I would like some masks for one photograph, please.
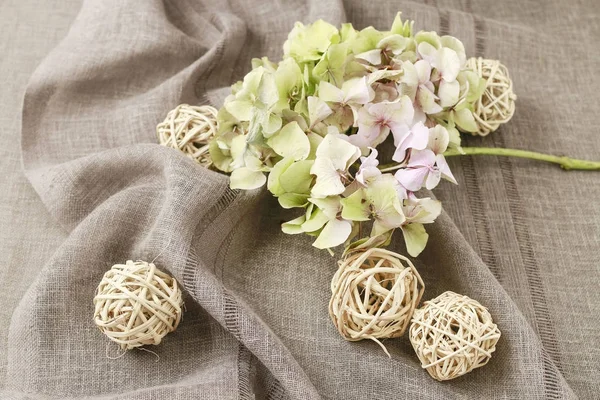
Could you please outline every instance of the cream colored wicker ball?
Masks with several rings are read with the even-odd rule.
[[[411,262],[405,257],[387,250],[378,248],[372,248],[366,251],[352,253],[339,263],[339,267],[331,282],[332,295],[329,306],[330,316],[340,335],[351,342],[363,339],[373,339],[387,352],[386,348],[376,339],[399,337],[405,332],[415,309],[421,299],[424,289],[423,281]]]
[[[175,279],[169,275],[158,270],[154,264],[141,261],[129,261],[124,264],[114,265],[104,276],[97,289],[94,301],[95,308],[94,321],[101,331],[110,339],[120,345],[122,349],[130,349],[145,345],[158,345],[165,336],[176,329],[181,319],[182,313],[182,293]]]
[[[479,130],[473,134],[484,136],[498,129],[499,126],[509,121],[513,116],[515,109],[515,101],[517,97],[513,90],[513,84],[509,76],[508,69],[497,60],[486,59],[480,58],[471,58],[467,61],[466,68],[473,70],[481,77],[486,80],[486,88],[483,94],[474,105],[474,117]]]
[[[185,104],[181,104],[169,112],[165,120],[157,126],[157,134],[160,144],[169,147],[177,149],[196,161],[203,166],[210,167],[212,163],[209,153],[209,141],[218,133],[217,114],[218,110],[211,106],[192,106]]]
[[[422,365],[433,378],[440,381],[453,379],[484,365],[489,361],[501,334],[487,309],[476,301],[466,296],[447,291],[436,298],[425,302],[422,308],[415,311],[409,333],[409,337],[413,347]]]

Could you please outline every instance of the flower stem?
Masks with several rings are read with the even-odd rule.
[[[447,150],[443,155],[447,157],[465,155],[484,155],[507,156],[524,158],[554,163],[559,165],[566,170],[600,170],[600,161],[592,161],[576,159],[564,156],[558,156],[530,151],[514,149],[499,148],[477,147],[463,147],[461,152],[455,149]],[[392,163],[379,166],[381,172],[389,172],[403,167],[403,164]]]
[[[549,162],[559,164],[564,170],[600,170],[600,161],[591,161],[571,158],[566,156],[556,156],[537,152],[515,149],[497,148],[475,147],[466,147],[462,148],[464,155],[486,155],[507,156],[517,157]],[[448,157],[450,156],[463,155],[456,149],[445,151],[444,156]]]
[[[391,163],[387,164],[379,165],[378,167],[382,173],[389,172],[399,169],[405,166],[405,164]]]

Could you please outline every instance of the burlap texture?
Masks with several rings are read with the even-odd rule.
[[[251,57],[280,57],[282,43],[296,19],[307,23],[322,18],[334,24],[349,21],[359,28],[371,25],[385,30],[398,10],[417,22],[416,27],[462,38],[468,54],[500,59],[510,70],[519,99],[513,121],[486,139],[465,139],[466,145],[506,146],[593,159],[600,158],[597,122],[600,24],[594,2],[545,2],[542,6],[515,1],[376,1],[191,1],[86,1],[67,34],[66,29],[79,4],[11,1],[0,4],[10,21],[2,27],[1,76],[9,82],[2,92],[3,179],[0,237],[3,248],[2,279],[1,398],[30,398],[199,399],[268,398],[272,399],[457,398],[594,398],[600,390],[599,314],[600,174],[592,172],[565,172],[544,163],[479,156],[449,161],[460,186],[444,183],[435,192],[446,210],[430,230],[430,242],[416,264],[426,283],[425,300],[451,289],[486,304],[503,333],[490,364],[462,378],[446,383],[435,382],[422,370],[406,337],[385,341],[391,360],[372,342],[349,343],[340,338],[328,317],[329,282],[336,268],[335,258],[310,246],[310,238],[281,234],[279,224],[287,216],[266,193],[230,191],[226,176],[204,170],[177,152],[155,144],[155,125],[178,103],[220,105],[229,85],[248,71]],[[153,349],[160,357],[136,350],[115,361],[106,357],[116,352],[92,323],[94,289],[110,265],[130,259],[151,260],[164,249],[156,264],[174,275],[185,287],[187,311],[178,330]],[[36,62],[66,33],[64,38],[23,85]],[[390,249],[405,253],[400,237]],[[17,138],[21,116],[21,150]],[[21,157],[29,184],[20,170]],[[25,92],[21,115],[18,104]]]

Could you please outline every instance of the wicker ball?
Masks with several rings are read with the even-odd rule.
[[[423,281],[411,262],[405,257],[387,250],[378,248],[372,248],[366,251],[350,253],[345,259],[339,262],[339,267],[331,282],[332,295],[329,306],[330,317],[341,336],[350,341],[369,339],[376,341],[387,352],[386,348],[376,339],[399,337],[404,333],[408,326],[411,317],[422,296],[424,289]]]
[[[218,133],[217,114],[217,110],[211,106],[192,106],[185,104],[181,104],[169,112],[165,120],[161,123],[157,125],[157,133],[160,144],[169,147],[177,149],[207,168],[211,166],[212,162],[209,153],[209,141]]]
[[[489,361],[501,334],[487,309],[476,301],[466,296],[447,291],[436,298],[425,302],[422,308],[415,311],[409,333],[411,343],[422,365],[433,378],[440,381],[453,379],[484,365]]]
[[[473,134],[484,136],[498,129],[500,125],[509,121],[513,116],[515,109],[515,101],[517,97],[513,90],[513,84],[509,76],[508,69],[497,60],[485,59],[481,58],[471,58],[467,61],[466,68],[473,70],[481,77],[486,80],[486,88],[484,92],[474,105],[474,117],[479,130]]]
[[[120,345],[122,349],[130,349],[145,345],[156,345],[160,343],[163,337],[177,328],[182,316],[182,293],[175,279],[169,275],[158,270],[154,264],[141,261],[135,261],[128,260],[125,265],[121,264],[114,265],[104,276],[97,289],[94,301],[95,306],[94,319],[95,323],[108,338]]]

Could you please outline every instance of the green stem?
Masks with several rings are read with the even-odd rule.
[[[390,172],[401,168],[405,166],[406,166],[406,164],[390,163],[386,164],[383,164],[378,166],[381,172]]]
[[[447,157],[465,155],[484,155],[507,156],[524,158],[554,163],[559,165],[566,170],[600,170],[600,161],[592,161],[576,159],[564,156],[557,156],[530,151],[514,149],[478,147],[464,147],[461,152],[455,149],[448,150],[443,154]],[[392,163],[382,165],[379,167],[382,172],[389,172],[403,167],[403,164]]]

